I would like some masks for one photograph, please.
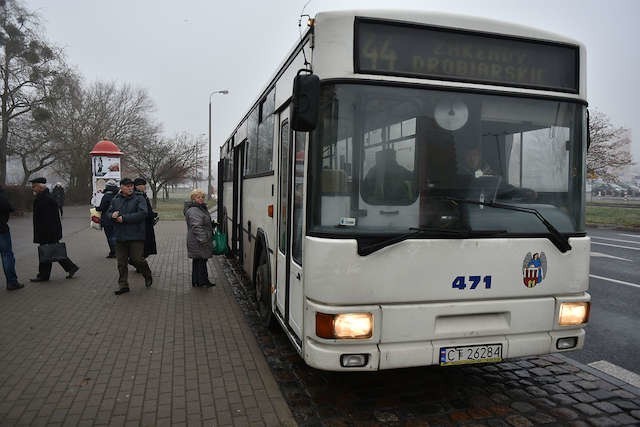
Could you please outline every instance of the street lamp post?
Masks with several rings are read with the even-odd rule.
[[[208,139],[208,176],[207,197],[210,201],[212,197],[211,192],[211,182],[212,178],[211,174],[212,148],[211,143],[212,145],[212,96],[215,94],[222,94],[226,95],[230,92],[227,90],[216,90],[209,93],[209,116]]]
[[[198,137],[196,144],[195,151],[196,162],[195,163],[194,186],[194,188],[201,188],[199,184],[200,178],[202,177],[199,173],[200,165],[199,160],[201,147],[206,136],[206,135],[203,131]]]

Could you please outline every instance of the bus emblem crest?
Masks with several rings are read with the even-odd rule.
[[[532,288],[539,284],[541,284],[546,276],[547,270],[547,260],[544,252],[536,253],[528,252],[523,261],[523,282],[526,287]]]

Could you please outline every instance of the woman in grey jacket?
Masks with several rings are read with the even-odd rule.
[[[205,203],[205,194],[201,189],[196,189],[191,192],[189,202],[185,202],[184,209],[184,214],[187,226],[187,245],[188,257],[192,259],[192,286],[197,287],[211,287],[216,285],[209,281],[207,267],[207,260],[213,256],[213,229],[212,220]]]

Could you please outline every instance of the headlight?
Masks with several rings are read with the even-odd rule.
[[[589,315],[590,302],[565,302],[561,303],[559,315],[559,326],[573,326],[587,323]]]
[[[316,315],[316,336],[327,339],[343,339],[347,338],[356,339],[366,339],[372,337],[373,323],[373,315],[370,313],[353,313],[327,314],[318,312]]]

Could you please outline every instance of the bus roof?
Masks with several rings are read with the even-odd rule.
[[[530,27],[491,19],[434,12],[398,10],[352,10],[320,12],[316,16],[314,26],[314,39],[313,72],[323,79],[331,78],[370,79],[404,82],[437,84],[453,87],[497,90],[553,96],[563,96],[586,100],[586,57],[584,45],[577,41],[567,37]],[[550,50],[574,51],[562,57],[565,61],[559,70],[567,70],[575,72],[575,81],[565,88],[552,83],[539,85],[513,82],[496,83],[487,78],[485,82],[444,77],[431,79],[426,75],[413,75],[393,72],[387,73],[383,70],[369,74],[366,70],[357,70],[357,54],[366,54],[367,45],[357,46],[357,23],[367,21],[384,25],[416,29],[416,35],[422,28],[433,33],[451,31],[451,34],[462,34],[461,38],[472,39],[483,39],[495,44],[502,40],[512,41],[518,47],[509,50],[514,53],[524,45],[528,45],[527,55],[533,53],[531,57],[534,64],[546,63],[548,68],[556,64],[554,56],[545,56],[539,52],[545,46],[551,46]],[[428,47],[407,49],[403,48],[399,39],[391,38],[396,44],[390,51],[393,55],[400,53],[397,49],[405,50],[407,55]],[[374,53],[382,63],[386,47],[383,42]],[[432,43],[424,35],[419,43]]]
[[[490,33],[536,39],[553,41],[581,46],[580,42],[562,35],[537,28],[493,19],[468,15],[419,10],[379,9],[355,9],[351,10],[323,11],[316,14],[315,20],[320,21],[347,18],[364,17],[398,21],[423,25],[430,25]]]
[[[486,18],[476,17],[467,15],[418,10],[380,9],[356,9],[349,10],[322,11],[316,14],[308,30],[303,32],[275,70],[252,103],[244,118],[231,133],[232,136],[241,129],[251,111],[276,84],[286,70],[295,66],[302,69],[301,50],[306,46],[305,51],[310,45],[310,33],[313,32],[313,55],[308,55],[313,72],[321,78],[347,78],[351,79],[368,78],[366,74],[354,73],[354,23],[357,18],[368,18],[419,26],[441,27],[445,29],[483,33],[500,37],[511,37],[577,46],[579,53],[578,93],[564,95],[567,97],[586,100],[586,55],[584,45],[580,42],[562,35],[532,27]],[[544,95],[558,96],[558,92],[505,86],[500,87],[482,83],[470,84],[451,81],[445,83],[453,87],[489,87],[493,90],[536,93]],[[417,81],[414,78],[378,75],[377,79],[395,81]],[[421,83],[443,84],[443,81],[421,79]],[[282,99],[281,95],[276,93],[276,110]]]

